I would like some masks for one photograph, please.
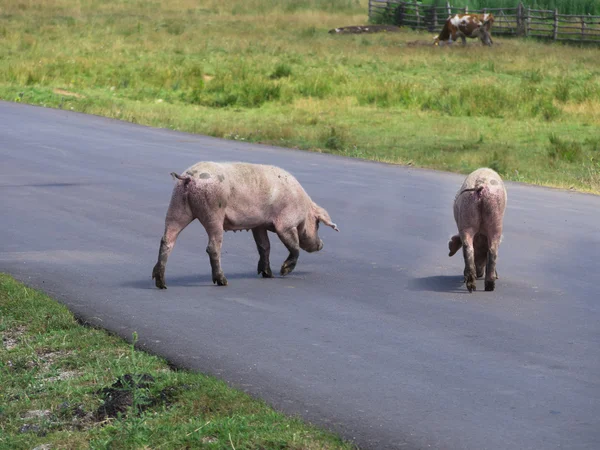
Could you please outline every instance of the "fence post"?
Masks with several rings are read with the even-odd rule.
[[[395,25],[399,26],[399,27],[404,25],[405,6],[405,2],[400,2],[402,3],[399,3],[395,11],[394,18]]]
[[[529,36],[530,32],[531,20],[531,9],[528,5],[527,11],[526,20],[525,36]]]
[[[451,16],[452,15],[451,8],[449,1],[447,1],[446,4],[448,15],[449,16]]]
[[[522,2],[519,2],[517,9],[516,17],[517,35],[518,36],[522,36],[523,34],[523,6]]]
[[[585,21],[584,16],[581,16],[581,39],[584,40],[585,36]]]
[[[468,6],[465,6],[464,10],[464,14],[468,14]]]
[[[416,21],[416,28],[419,29],[420,27],[420,20],[419,9],[417,1],[418,0],[414,0],[415,7]]]
[[[434,31],[438,29],[438,24],[437,11],[437,7],[434,5],[432,5],[433,13],[433,23]]]
[[[558,30],[558,11],[556,8],[554,11],[554,16],[553,35],[553,40],[557,40]]]

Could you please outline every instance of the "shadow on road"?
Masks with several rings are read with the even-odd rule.
[[[51,188],[56,187],[60,188],[65,187],[86,186],[92,183],[38,183],[36,184],[14,184],[12,185],[8,184],[0,185],[0,188],[13,188],[30,187]]]
[[[208,287],[215,286],[212,281],[212,276],[210,274],[204,274],[166,277],[166,282],[167,288],[172,286],[185,287]],[[122,287],[129,287],[141,289],[157,289],[155,286],[155,281],[149,276],[143,279],[127,281],[127,282],[121,284]],[[227,281],[254,278],[252,273],[226,273]]]
[[[212,275],[210,273],[204,274],[166,277],[167,288],[171,287],[208,287],[215,286],[212,281]],[[156,289],[154,280],[151,279],[151,275],[146,278],[128,281],[121,284],[122,287],[126,287],[140,289]],[[233,280],[252,280],[250,279],[262,280],[262,277],[255,275],[251,272],[233,273],[225,273],[226,277],[231,284]],[[296,280],[302,280],[310,272],[300,271],[294,271],[292,274],[282,277],[278,274],[274,274],[274,280],[267,279],[263,281],[267,283],[278,279],[285,279],[289,281]]]
[[[428,291],[439,292],[456,293],[467,292],[463,282],[463,275],[456,276],[452,275],[453,276],[443,275],[441,276],[433,276],[417,278],[412,279],[409,283],[408,288],[413,291]]]

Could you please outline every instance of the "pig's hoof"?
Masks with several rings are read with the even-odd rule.
[[[267,268],[267,269],[260,272],[261,273],[263,278],[273,278],[273,276],[272,272],[270,268]]]
[[[485,280],[485,291],[494,291],[495,287],[495,282],[494,280],[490,281]]]
[[[471,293],[471,292],[476,290],[476,281],[474,277],[472,276],[467,276],[466,279],[466,286],[469,292]]]
[[[153,280],[154,278],[156,287],[160,289],[167,289],[164,278],[164,269],[161,269],[159,265],[157,264],[154,268],[152,274],[152,278]]]
[[[271,269],[268,265],[263,265],[260,261],[256,272],[264,278],[273,278],[272,270]]]
[[[280,272],[281,275],[284,276],[292,272],[294,269],[296,265],[296,263],[294,262],[290,262],[286,261],[282,266]]]
[[[218,285],[219,286],[227,286],[228,282],[225,276],[223,275],[218,275],[220,276],[213,277],[213,283]]]

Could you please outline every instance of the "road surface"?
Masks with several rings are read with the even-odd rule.
[[[71,112],[0,102],[0,269],[62,301],[83,319],[129,338],[137,331],[144,349],[167,357],[175,364],[214,375],[288,413],[296,414],[353,440],[363,449],[599,449],[600,445],[600,197],[509,183],[504,235],[499,254],[497,291],[484,293],[481,279],[477,291],[469,295],[463,283],[461,254],[448,258],[447,239],[455,230],[451,204],[464,176],[204,137],[136,125]],[[222,288],[212,285],[204,230],[197,221],[182,232],[166,268],[167,291],[155,289],[151,279],[172,187],[171,171],[180,172],[199,160],[233,160],[277,164],[295,175],[315,201],[325,207],[342,231],[320,228],[325,248],[315,255],[302,252],[295,272],[286,278],[262,279],[255,274],[258,257],[251,233],[225,233],[222,264],[230,285]],[[271,265],[276,272],[288,253],[272,233]]]

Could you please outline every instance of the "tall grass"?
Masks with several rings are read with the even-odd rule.
[[[485,8],[516,8],[520,1],[524,4],[525,7],[530,7],[534,9],[540,9],[551,10],[558,9],[559,13],[564,14],[583,14],[600,15],[600,0],[449,0],[451,5],[457,7],[463,7],[467,6],[471,10],[479,10]],[[422,4],[434,4],[442,6],[446,4],[446,0],[423,0]]]

